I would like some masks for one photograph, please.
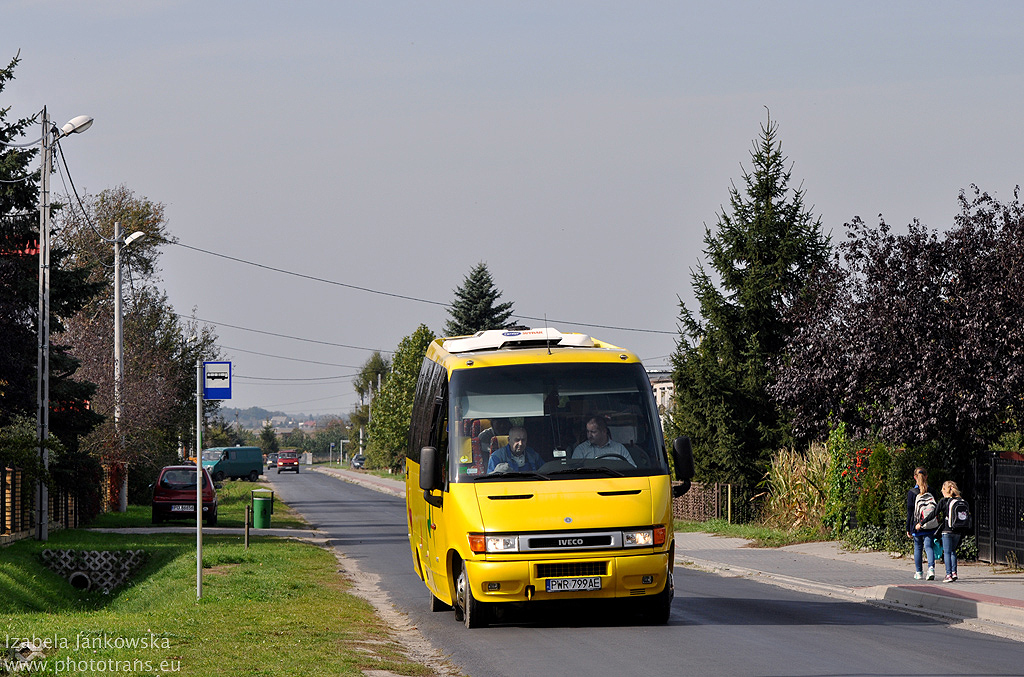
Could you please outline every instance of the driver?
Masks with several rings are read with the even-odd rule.
[[[589,418],[586,424],[587,440],[576,446],[572,455],[572,459],[582,459],[620,456],[636,468],[635,463],[628,451],[623,445],[611,439],[606,421],[600,415]]]
[[[524,427],[514,426],[509,431],[509,443],[491,454],[487,472],[534,471],[538,470],[545,462],[535,450],[527,446],[527,433]]]

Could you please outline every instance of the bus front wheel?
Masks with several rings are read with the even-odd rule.
[[[667,580],[662,592],[658,593],[656,597],[647,601],[647,607],[645,613],[648,623],[655,625],[664,625],[668,623],[670,617],[672,602],[674,598],[674,578],[671,570],[667,576]]]
[[[457,582],[457,600],[456,617],[458,621],[461,614],[465,627],[469,629],[487,627],[489,613],[488,604],[476,600],[473,596],[465,565],[463,563]]]

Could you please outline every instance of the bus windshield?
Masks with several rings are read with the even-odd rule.
[[[494,481],[522,479],[558,480],[599,477],[659,475],[668,473],[660,421],[647,375],[641,364],[564,363],[514,365],[454,371],[450,380],[449,441],[449,477],[451,482]]]

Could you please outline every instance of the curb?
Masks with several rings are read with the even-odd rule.
[[[944,594],[923,591],[912,586],[893,585],[887,586],[882,585],[857,591],[865,601],[881,603],[890,606],[935,613],[940,615],[999,624],[1019,630],[1024,630],[1024,608],[958,595],[952,592]]]
[[[745,577],[758,579],[763,582],[785,588],[817,595],[842,599],[848,601],[864,601],[864,597],[851,589],[784,575],[766,573],[759,570],[725,564],[708,560],[699,559],[677,554],[675,562],[677,566],[699,570],[716,574],[722,576]]]
[[[851,601],[866,602],[889,608],[909,611],[946,619],[980,622],[985,630],[1003,630],[1000,634],[1011,633],[1016,640],[1024,629],[1024,606],[1014,606],[963,595],[950,591],[942,593],[928,592],[919,586],[883,585],[857,589],[831,585],[783,575],[766,573],[758,570],[688,557],[678,553],[675,561],[677,566],[711,572],[723,576],[736,576],[752,578],[770,584],[802,592]]]

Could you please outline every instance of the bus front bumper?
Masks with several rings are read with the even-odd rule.
[[[474,598],[482,602],[518,602],[535,600],[636,598],[653,596],[664,590],[669,570],[669,553],[659,553],[549,560],[467,560],[465,565]]]

